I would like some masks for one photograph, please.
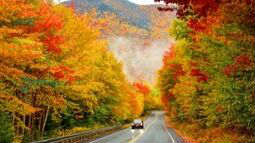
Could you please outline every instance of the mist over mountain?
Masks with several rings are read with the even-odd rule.
[[[107,12],[115,14],[121,21],[126,22],[130,24],[139,28],[144,29],[149,32],[154,33],[154,39],[152,34],[148,37],[153,39],[147,39],[148,44],[143,45],[146,43],[142,37],[131,37],[120,35],[113,37],[108,37],[109,43],[109,47],[119,61],[123,63],[123,69],[129,81],[134,82],[138,80],[143,80],[151,83],[155,83],[155,78],[157,74],[157,70],[162,66],[162,59],[164,54],[169,48],[173,41],[169,39],[168,32],[169,21],[175,18],[175,13],[163,13],[158,11],[157,8],[160,5],[141,5],[135,4],[127,0],[74,0],[74,6],[77,13],[84,13],[91,10],[96,9],[99,14],[102,13]],[[68,1],[63,3],[66,5],[70,5],[72,2]],[[160,35],[160,38],[155,38],[155,35]]]
[[[155,80],[157,76],[157,71],[163,64],[162,62],[164,53],[169,50],[169,46],[173,43],[173,41],[169,39],[165,39],[155,40],[151,41],[149,45],[144,46],[143,44],[139,43],[139,39],[123,37],[114,37],[110,39],[110,49],[115,55],[118,60],[124,63],[123,65],[123,69],[129,81],[133,82],[138,81],[145,81],[151,83],[155,83],[156,81]],[[121,46],[121,45],[125,45],[126,46]]]

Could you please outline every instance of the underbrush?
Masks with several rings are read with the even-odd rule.
[[[186,143],[254,143],[255,141],[254,134],[250,135],[246,132],[242,132],[239,130],[232,129],[228,129],[217,127],[207,128],[203,128],[198,124],[200,123],[190,123],[184,122],[180,123],[175,121],[168,116],[164,117],[166,118],[167,126],[174,129],[177,134],[182,137],[185,142],[186,140]]]
[[[90,127],[85,126],[75,127],[67,129],[58,129],[54,130],[49,133],[51,135],[49,135],[45,138],[49,138],[60,137],[73,135],[73,134],[82,132],[92,130],[106,127],[105,125],[99,124],[95,124],[92,126],[88,126]]]

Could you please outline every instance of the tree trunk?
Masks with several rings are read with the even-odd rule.
[[[50,107],[48,106],[47,105],[46,116],[45,114],[44,122],[42,128],[42,133],[41,131],[42,135],[43,136],[45,128],[47,121]]]
[[[26,115],[23,115],[23,122],[25,127],[22,127],[22,135],[26,134],[25,133],[26,121]]]
[[[34,128],[35,130],[34,126],[35,128],[34,117],[35,119],[35,114],[33,112],[31,115],[31,120],[32,118],[31,123],[32,124],[31,131],[32,141],[34,141],[35,132]]]

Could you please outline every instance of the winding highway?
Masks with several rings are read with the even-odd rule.
[[[160,111],[155,111],[150,115],[144,123],[145,128],[142,130],[132,130],[131,128],[125,129],[122,130],[96,140],[89,143],[183,143],[181,139],[170,129],[165,126],[164,119],[164,112]]]

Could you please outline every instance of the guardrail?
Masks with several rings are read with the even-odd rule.
[[[121,129],[122,126],[120,125],[112,127],[98,129],[89,131],[85,131],[80,133],[74,134],[70,136],[60,137],[59,137],[45,140],[33,142],[30,143],[87,143],[91,141],[93,140],[91,139],[95,139],[91,137],[95,137],[97,135],[101,135],[103,133],[114,131],[118,129]]]

